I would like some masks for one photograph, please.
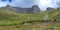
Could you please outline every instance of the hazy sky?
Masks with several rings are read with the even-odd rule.
[[[8,4],[12,6],[21,7],[25,8],[26,7],[30,7],[34,5],[37,5],[41,8],[39,9],[43,9],[41,10],[48,8],[46,7],[51,7],[56,8],[60,6],[60,0],[0,0],[0,7],[6,6]]]

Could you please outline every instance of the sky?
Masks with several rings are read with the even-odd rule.
[[[39,8],[44,11],[44,9],[45,11],[47,7],[50,7],[55,8],[60,7],[60,0],[0,0],[0,7],[4,7],[8,4],[11,6],[17,7],[21,7],[25,8],[32,7],[34,5],[38,5]]]

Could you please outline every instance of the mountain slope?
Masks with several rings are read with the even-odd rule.
[[[50,10],[52,11],[48,12],[49,18],[51,20],[60,20],[60,8],[59,10],[57,9],[55,10]]]
[[[52,20],[54,21],[55,20],[59,20],[60,22],[60,9],[53,10],[47,11],[43,11],[39,13],[35,14],[25,14],[17,13],[12,11],[8,11],[8,7],[6,12],[6,8],[0,8],[0,25],[13,25],[11,24],[15,25],[13,24],[19,24],[23,22],[25,22],[29,21],[27,22],[31,21],[29,22],[33,21],[31,22],[38,21],[45,21],[43,22],[47,21]],[[9,10],[11,10],[10,8]]]

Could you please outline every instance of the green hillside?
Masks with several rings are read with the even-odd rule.
[[[23,14],[15,13],[11,11],[7,11],[4,9],[0,8],[0,25],[10,25],[15,24],[19,24],[23,22],[32,21],[43,21],[56,20],[60,20],[60,11],[59,13],[60,9],[56,10],[47,11],[43,11],[39,13],[35,14]]]
[[[43,19],[43,17],[44,15],[39,13],[37,14],[21,14],[15,13],[11,11],[5,11],[4,9],[0,9],[0,25],[13,25],[11,24],[15,25],[13,24],[19,24],[26,21],[35,21]]]
[[[59,8],[55,10],[45,11],[41,11],[40,13],[34,14],[25,14],[17,13],[10,11],[8,11],[2,8],[0,8],[0,30],[38,30],[36,29],[40,30],[42,26],[43,30],[48,30],[46,29],[53,30],[54,30],[54,26],[55,27],[57,27],[55,29],[57,30],[59,30],[60,28],[60,22],[57,21],[60,21],[60,8]],[[24,25],[24,23],[28,23],[28,25]],[[48,28],[43,28],[46,27]],[[56,21],[58,22],[55,22]]]
[[[55,10],[48,12],[49,18],[51,20],[60,20],[60,8],[59,10]]]

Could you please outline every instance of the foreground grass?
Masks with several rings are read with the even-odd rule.
[[[31,21],[45,21],[56,20],[54,19],[59,20],[60,18],[59,19],[60,16],[57,16],[60,14],[59,9],[57,12],[57,10],[49,12],[45,11],[35,14],[20,14],[9,11],[8,12],[0,10],[1,11],[0,14],[0,26],[12,25],[16,25],[21,24],[24,22]],[[51,16],[51,14],[52,14],[52,15]]]
[[[39,21],[43,19],[44,15],[43,13],[33,14],[20,14],[9,11],[7,12],[3,10],[0,10],[1,11],[0,14],[0,26],[13,25],[17,25],[23,23],[21,22],[32,21]]]
[[[27,25],[22,24],[9,26],[0,26],[0,30],[60,30],[60,22],[34,22],[32,23],[31,23]]]
[[[0,30],[49,30],[47,29],[52,30],[56,30],[54,29],[59,30],[60,30],[60,22],[53,22],[54,21],[50,22],[40,22],[42,21],[46,21],[55,20],[59,20],[60,21],[60,15],[59,17],[60,13],[59,11],[60,11],[60,10],[50,11],[52,12],[46,12],[48,11],[44,12],[46,11],[35,14],[20,14],[9,11],[8,12],[0,10]],[[28,25],[24,25],[24,23],[26,23],[27,21]],[[31,23],[31,21],[32,21],[32,22]]]

